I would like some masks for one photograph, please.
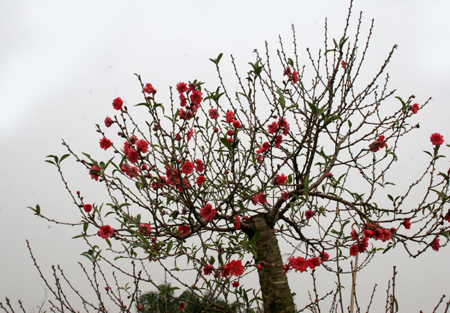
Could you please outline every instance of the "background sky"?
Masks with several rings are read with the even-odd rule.
[[[274,58],[278,43],[278,35],[282,35],[286,47],[292,42],[291,25],[295,25],[300,55],[306,60],[305,47],[316,51],[323,46],[324,20],[328,18],[329,38],[340,38],[348,8],[348,1],[319,0],[313,1],[218,1],[214,0],[204,1],[23,1],[0,1],[0,176],[0,298],[22,299],[29,311],[44,298],[44,287],[26,249],[25,239],[29,239],[36,257],[45,272],[50,276],[52,264],[61,264],[77,283],[79,275],[77,264],[85,247],[81,240],[70,240],[79,230],[56,226],[35,217],[27,207],[39,203],[43,213],[61,220],[78,220],[78,212],[66,192],[55,168],[44,161],[48,154],[63,155],[65,151],[61,144],[63,138],[76,151],[90,152],[94,157],[101,157],[95,125],[111,114],[111,101],[119,95],[129,107],[141,101],[139,85],[134,73],[140,74],[158,90],[158,100],[168,103],[169,87],[179,82],[197,79],[209,83],[209,89],[214,89],[217,84],[215,69],[209,59],[225,53],[220,65],[231,72],[230,54],[234,54],[242,71],[247,71],[247,62],[254,61],[253,49],[263,50],[267,40]],[[400,45],[388,69],[391,77],[390,87],[398,90],[397,95],[406,98],[413,93],[420,104],[432,95],[431,104],[414,118],[422,125],[402,151],[402,175],[406,182],[421,159],[417,154],[429,148],[430,133],[439,132],[450,141],[450,127],[448,121],[448,101],[450,97],[450,63],[448,59],[450,28],[448,24],[449,2],[444,0],[383,0],[371,1],[361,0],[354,3],[353,30],[359,11],[363,12],[362,34],[367,34],[371,19],[375,18],[375,29],[364,71],[369,76],[375,73],[394,44]],[[358,286],[369,293],[374,283],[379,283],[378,299],[383,308],[384,291],[392,272],[392,265],[398,265],[397,292],[401,311],[431,311],[442,294],[450,292],[449,246],[436,253],[432,251],[416,260],[410,260],[401,249],[383,256],[377,255],[372,263],[358,275]],[[75,163],[67,163],[67,180],[87,197],[102,198],[102,188],[90,181]],[[290,276],[291,289],[301,294],[300,273]]]

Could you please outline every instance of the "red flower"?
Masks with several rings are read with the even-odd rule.
[[[138,305],[138,310],[141,311],[143,310],[143,307],[140,305]]]
[[[103,225],[105,226],[100,226],[100,230],[97,233],[100,237],[104,239],[108,239],[114,232],[114,229],[112,228],[108,225]]]
[[[276,185],[280,185],[281,186],[285,185],[286,181],[287,181],[287,177],[283,174],[279,175],[278,173],[274,182]]]
[[[142,139],[138,141],[137,140],[136,145],[137,149],[142,153],[147,153],[149,145],[145,140]]]
[[[289,67],[287,67],[284,71],[283,76],[290,76],[291,75],[291,71]]]
[[[198,177],[197,178],[197,184],[199,187],[205,182],[205,178],[204,176],[200,176]]]
[[[441,134],[437,133],[433,133],[430,138],[431,143],[436,146],[439,146],[443,144],[444,142],[443,136]]]
[[[320,257],[314,257],[312,258],[311,258],[307,260],[308,265],[311,269],[315,269],[314,268],[321,265],[321,261],[322,261]]]
[[[404,220],[402,224],[404,225],[405,229],[410,229],[411,227],[411,223],[409,219],[405,219],[407,220]]]
[[[385,136],[384,135],[380,135],[380,137],[375,141],[369,145],[369,147],[370,151],[375,153],[375,152],[379,151],[380,148],[382,148],[386,147],[386,144],[384,140],[385,140]]]
[[[110,288],[107,286],[105,288],[106,291],[109,291]]]
[[[192,173],[194,169],[194,164],[192,162],[188,161],[186,161],[182,166],[182,172],[187,175]]]
[[[140,233],[144,235],[150,235],[151,229],[152,229],[150,225],[148,224],[140,224],[139,230],[139,234]]]
[[[242,275],[244,271],[244,267],[242,264],[241,260],[232,260],[231,262],[226,265],[227,266],[229,267],[230,274],[237,277],[238,276]]]
[[[114,109],[119,110],[123,109],[122,108],[123,102],[121,98],[119,97],[113,100],[113,105]]]
[[[209,115],[211,119],[217,119],[219,116],[218,110],[216,109],[210,109],[209,111]]]
[[[224,277],[228,277],[230,274],[230,268],[229,264],[226,264],[226,265],[222,267],[222,269],[221,276]]]
[[[357,239],[358,241],[358,236],[356,230],[354,229],[352,229],[351,234],[352,239],[356,241]]]
[[[200,214],[204,220],[209,221],[211,221],[214,217],[217,211],[211,207],[213,206],[212,205],[208,203],[209,204],[204,205],[202,209],[200,209]]]
[[[328,178],[331,178],[333,175],[330,171],[328,174],[327,172],[325,176]]]
[[[192,138],[194,131],[195,130],[191,129],[188,131],[187,141],[190,141],[191,137]]]
[[[106,127],[107,127],[109,128],[113,123],[112,119],[110,117],[106,117],[104,122]]]
[[[341,62],[341,65],[344,70],[346,66],[346,63],[343,59]]]
[[[181,226],[179,226],[178,229],[178,235],[180,236],[184,236],[189,234],[190,232],[189,228],[185,225]]]
[[[129,149],[128,150],[128,154],[127,152],[126,156],[129,162],[133,163],[133,164],[137,162],[138,160],[138,153],[135,149],[131,148]]]
[[[351,256],[355,256],[359,253],[359,249],[358,244],[353,245],[350,249],[350,254]]]
[[[233,122],[233,126],[238,129],[241,128],[242,128],[242,126],[240,122],[238,120],[234,120]]]
[[[91,175],[91,179],[93,179],[97,181],[98,181],[99,175],[100,175],[100,171],[99,168],[95,165],[93,165],[90,169],[89,174]]]
[[[179,82],[176,86],[176,88],[178,92],[179,93],[181,94],[182,93],[186,91],[187,91],[187,84],[183,82]]]
[[[112,146],[112,144],[110,140],[105,137],[103,137],[100,141],[100,147],[105,150],[106,150]]]
[[[275,139],[275,147],[278,148],[281,146],[282,141],[282,137],[281,135],[277,135]]]
[[[195,105],[200,105],[201,101],[203,100],[202,93],[202,92],[198,90],[195,90],[191,93],[190,98],[191,102]]]
[[[200,159],[196,159],[195,162],[195,170],[198,172],[202,172],[204,171],[204,167],[203,163]]]
[[[210,275],[213,271],[213,266],[211,265],[207,265],[209,266],[205,266],[203,269],[204,276],[205,275]]]
[[[234,281],[232,284],[233,287],[236,288],[239,286],[239,282],[238,281]]]
[[[148,94],[153,94],[151,93],[156,92],[156,88],[155,90],[152,85],[149,83],[147,83],[143,89],[144,92]]]
[[[432,248],[434,251],[438,251],[439,249],[439,242],[440,240],[441,239],[438,238],[434,239],[434,240],[432,244]]]
[[[179,305],[179,307],[178,307],[180,311],[183,311],[186,307],[185,303],[183,302],[182,301]]]
[[[419,105],[418,103],[414,103],[411,108],[412,113],[415,114],[417,113],[419,109]]]
[[[128,164],[124,163],[123,165],[122,163],[122,172],[129,176],[131,178],[132,178],[136,177],[139,173],[139,169],[135,166],[131,166]]]
[[[231,123],[233,122],[234,117],[234,113],[232,111],[228,111],[226,114],[226,122],[230,124]]]
[[[227,134],[229,135],[227,136],[233,136],[234,135],[234,131],[232,130],[228,130]]]
[[[328,261],[329,259],[329,254],[327,252],[323,251],[320,255],[320,256],[323,262],[324,261]]]
[[[363,232],[365,237],[370,238],[372,238],[373,235],[373,231],[368,229],[365,229]]]
[[[299,81],[298,73],[295,71],[293,71],[292,76],[292,80],[294,84],[298,83]]]
[[[236,230],[239,230],[241,226],[240,224],[241,220],[240,216],[236,216],[235,219],[234,225]]]
[[[315,212],[311,210],[307,210],[306,212],[305,210],[305,217],[308,219],[312,218],[314,216]]]
[[[197,85],[193,83],[189,83],[188,88],[187,92],[188,91],[191,91],[195,90],[196,86]]]
[[[281,195],[281,199],[285,201],[287,201],[289,199],[289,195],[288,192],[283,192]]]
[[[92,209],[92,205],[90,204],[85,204],[83,207],[85,211],[85,212],[89,213]]]
[[[185,107],[187,103],[186,100],[185,96],[182,94],[181,93],[179,97],[180,101],[180,106]]]
[[[292,256],[292,257],[289,258],[289,265],[296,270],[302,272],[306,271],[306,270],[308,267],[308,262],[302,257],[298,257],[296,258]]]
[[[278,127],[278,125],[276,121],[272,122],[274,123],[268,125],[268,132],[269,134],[274,133],[277,131]]]

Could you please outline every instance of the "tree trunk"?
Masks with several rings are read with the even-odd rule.
[[[258,271],[260,283],[264,304],[264,313],[288,313],[295,312],[295,308],[292,295],[286,277],[283,272],[283,264],[278,242],[273,229],[273,223],[266,221],[268,215],[260,214],[252,217],[252,221],[254,226],[254,231],[260,231],[259,239],[256,243],[257,251],[257,255],[256,262],[263,267]],[[248,232],[249,238],[254,236]]]

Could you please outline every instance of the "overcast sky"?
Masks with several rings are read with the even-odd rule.
[[[99,138],[94,126],[111,113],[111,101],[119,95],[130,105],[140,102],[141,95],[135,73],[140,74],[157,89],[159,100],[167,102],[169,87],[179,82],[196,79],[210,83],[209,88],[214,90],[217,83],[214,66],[208,59],[224,53],[222,66],[231,68],[229,54],[235,55],[244,72],[246,63],[254,60],[253,49],[263,50],[267,40],[273,54],[278,46],[278,35],[282,36],[286,45],[292,43],[291,24],[295,25],[300,53],[304,55],[306,46],[315,51],[323,46],[324,20],[328,17],[329,37],[341,37],[349,1],[318,0],[314,1],[234,1],[180,1],[0,1],[0,141],[2,152],[0,156],[0,298],[9,297],[14,301],[21,297],[28,309],[38,304],[44,296],[44,287],[26,249],[25,239],[29,239],[41,265],[50,274],[50,264],[60,264],[76,277],[77,263],[84,248],[83,242],[69,239],[79,231],[55,226],[37,218],[26,207],[40,203],[43,213],[60,219],[77,220],[78,214],[58,177],[56,169],[43,161],[48,154],[62,155],[66,152],[61,145],[62,137],[77,151],[91,152],[95,156],[101,153],[98,144]],[[363,11],[363,34],[367,33],[371,19],[375,18],[375,29],[365,70],[370,74],[375,72],[393,45],[398,43],[398,49],[388,69],[392,85],[404,99],[413,93],[421,104],[430,96],[434,98],[417,120],[423,126],[414,136],[415,142],[426,142],[432,132],[439,132],[450,141],[450,129],[448,121],[448,102],[450,98],[450,64],[448,57],[450,34],[448,19],[450,8],[448,1],[382,0],[372,1],[356,1],[352,26],[359,12]],[[449,246],[436,253],[432,251],[416,260],[409,260],[401,249],[385,256],[377,255],[373,263],[359,275],[359,285],[379,284],[380,302],[394,265],[398,266],[398,296],[402,311],[431,311],[441,295],[450,293]],[[68,178],[74,189],[81,190],[88,198],[102,193],[79,173],[79,169],[67,167]],[[405,168],[415,169],[417,157],[410,146],[403,149]],[[296,285],[291,278],[291,287],[295,292]],[[430,148],[425,145],[416,152]]]

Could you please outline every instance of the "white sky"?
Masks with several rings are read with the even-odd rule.
[[[308,47],[315,51],[323,46],[323,20],[328,17],[330,38],[341,36],[349,1],[318,0],[314,1],[180,1],[0,1],[0,142],[3,152],[0,156],[0,298],[9,297],[14,301],[21,297],[27,309],[38,305],[44,295],[44,289],[26,249],[25,239],[29,239],[43,269],[50,275],[50,264],[60,264],[77,278],[77,263],[84,248],[83,242],[70,239],[78,230],[51,225],[35,217],[26,207],[39,203],[44,213],[62,219],[77,219],[77,212],[66,193],[54,167],[43,161],[48,154],[62,155],[66,152],[60,144],[63,137],[77,151],[91,152],[94,156],[101,154],[94,126],[111,113],[111,100],[118,96],[128,101],[129,106],[140,101],[139,85],[133,73],[139,73],[158,90],[159,100],[168,103],[168,87],[182,81],[197,79],[207,82],[212,90],[217,84],[214,66],[208,59],[223,53],[222,68],[231,70],[229,54],[235,55],[244,72],[247,62],[254,60],[253,49],[264,50],[264,40],[276,51],[279,33],[284,39],[285,47],[291,43],[291,24],[295,24],[300,54]],[[449,1],[381,0],[373,1],[361,0],[355,5],[353,22],[362,9],[364,18],[362,33],[366,34],[371,19],[375,18],[374,35],[365,69],[369,75],[377,70],[381,61],[395,43],[400,45],[389,67],[392,88],[396,88],[403,99],[413,93],[420,104],[432,95],[434,101],[416,117],[422,128],[414,134],[416,142],[427,141],[431,132],[441,132],[446,140],[450,140],[447,105],[450,98],[450,65],[448,58],[450,31],[448,21]],[[359,275],[358,287],[371,286],[377,281],[380,302],[384,301],[384,292],[394,264],[400,272],[397,278],[397,290],[401,311],[431,311],[441,295],[450,291],[449,246],[436,253],[432,251],[416,260],[409,260],[403,251],[376,257],[372,264]],[[87,196],[95,197],[102,193],[75,168],[67,168],[69,182]],[[418,151],[411,140],[411,146],[404,149],[404,168],[414,169],[415,152],[430,148],[424,144]],[[291,288],[300,295],[296,282],[303,276],[291,273]]]

